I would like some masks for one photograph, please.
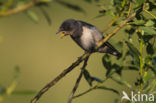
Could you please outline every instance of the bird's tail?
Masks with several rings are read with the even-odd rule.
[[[108,53],[118,57],[121,57],[122,55],[119,51],[114,48],[110,43],[107,42],[105,43],[104,44],[100,49],[99,47],[98,52],[103,53]]]

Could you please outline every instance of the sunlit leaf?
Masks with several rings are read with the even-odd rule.
[[[28,10],[27,9],[26,14],[30,19],[36,23],[40,20],[39,19],[35,12],[31,11],[33,10]]]
[[[156,32],[153,28],[149,27],[140,26],[141,30],[142,29],[145,33],[146,31],[145,36],[147,32],[147,35],[154,35],[152,34],[156,35]]]
[[[145,21],[141,19],[141,20],[134,19],[134,23],[137,25],[144,25],[145,23]]]
[[[148,20],[145,25],[146,26],[153,26],[154,25],[154,21],[150,20]]]
[[[117,94],[118,94],[120,93],[116,90],[112,88],[109,88],[105,86],[98,86],[97,89],[101,89],[111,91]]]
[[[12,93],[15,89],[17,85],[17,81],[13,81],[11,85],[8,87],[6,91],[7,95],[13,94]]]
[[[120,84],[128,87],[129,88],[131,88],[131,85],[127,82],[123,80],[118,76],[112,76],[111,79]]]
[[[150,73],[146,72],[145,71],[143,79],[145,84],[149,79],[150,79],[156,76],[154,74],[153,72]]]

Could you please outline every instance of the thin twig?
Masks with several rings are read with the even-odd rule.
[[[53,80],[45,86],[44,87],[44,88],[40,90],[38,94],[32,99],[31,103],[36,103],[41,96],[53,86],[61,79],[66,75],[72,70],[76,67],[84,60],[89,56],[91,55],[91,52],[88,52],[84,54],[79,58],[78,59],[77,61],[76,61],[66,69]],[[135,16],[135,13],[134,13],[128,17],[119,25],[107,36],[96,45],[95,49],[97,50],[99,48],[107,41],[114,35],[125,25]]]
[[[132,2],[130,2],[128,11],[127,16],[128,17],[129,16],[132,9]]]
[[[81,70],[80,74],[78,78],[72,91],[69,97],[68,102],[69,103],[71,103],[74,95],[78,87],[83,74],[84,70],[87,65],[87,62],[89,58],[88,56],[84,61],[84,63],[81,69]]]
[[[31,101],[31,103],[36,103],[41,96],[53,86],[61,79],[72,70],[77,66],[85,59],[90,55],[90,52],[88,52],[84,54],[80,57],[79,57],[77,61],[76,61],[72,64],[66,69],[61,73],[54,79],[49,83],[42,88],[39,92]]]
[[[156,16],[149,11],[145,9],[144,10],[145,12],[149,14],[155,19],[156,19]]]

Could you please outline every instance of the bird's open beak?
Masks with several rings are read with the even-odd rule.
[[[64,37],[65,36],[65,32],[63,31],[59,31],[55,34],[57,34],[61,33],[60,37]]]
[[[61,33],[60,37],[62,38],[63,37],[69,35],[64,31],[59,31],[55,34],[57,34]]]

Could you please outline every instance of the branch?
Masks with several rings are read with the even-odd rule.
[[[78,87],[83,74],[84,70],[87,65],[87,60],[88,62],[89,57],[87,57],[84,62],[82,69],[81,67],[81,72],[78,78],[72,91],[69,97],[68,103],[71,103],[74,96],[74,94],[76,91]]]
[[[33,6],[34,6],[42,1],[40,0],[32,0],[32,1],[28,3],[21,7],[19,7],[9,10],[5,12],[0,13],[0,16],[8,16],[13,15],[26,10]]]
[[[66,75],[72,70],[76,67],[84,60],[91,55],[92,52],[88,52],[84,54],[80,57],[79,57],[77,61],[76,61],[66,69],[53,80],[41,89],[37,95],[32,99],[31,103],[36,103],[41,96],[53,86],[61,79]],[[114,35],[125,25],[131,20],[132,20],[133,17],[135,17],[135,13],[133,14],[128,17],[119,25],[110,33],[107,35],[109,36],[107,36],[96,45],[95,49],[98,49],[99,48],[107,41]]]
[[[99,83],[96,85],[81,93],[77,95],[73,96],[73,100],[74,99],[78,97],[82,96],[92,91],[93,90],[97,89],[97,87],[102,85],[109,77],[105,78],[101,83]]]
[[[37,95],[32,99],[31,103],[36,103],[41,96],[53,86],[61,79],[72,70],[76,67],[85,59],[92,53],[88,52],[84,54],[80,57],[79,57],[77,61],[76,61],[72,64],[66,69],[61,73],[53,80],[41,89]]]

